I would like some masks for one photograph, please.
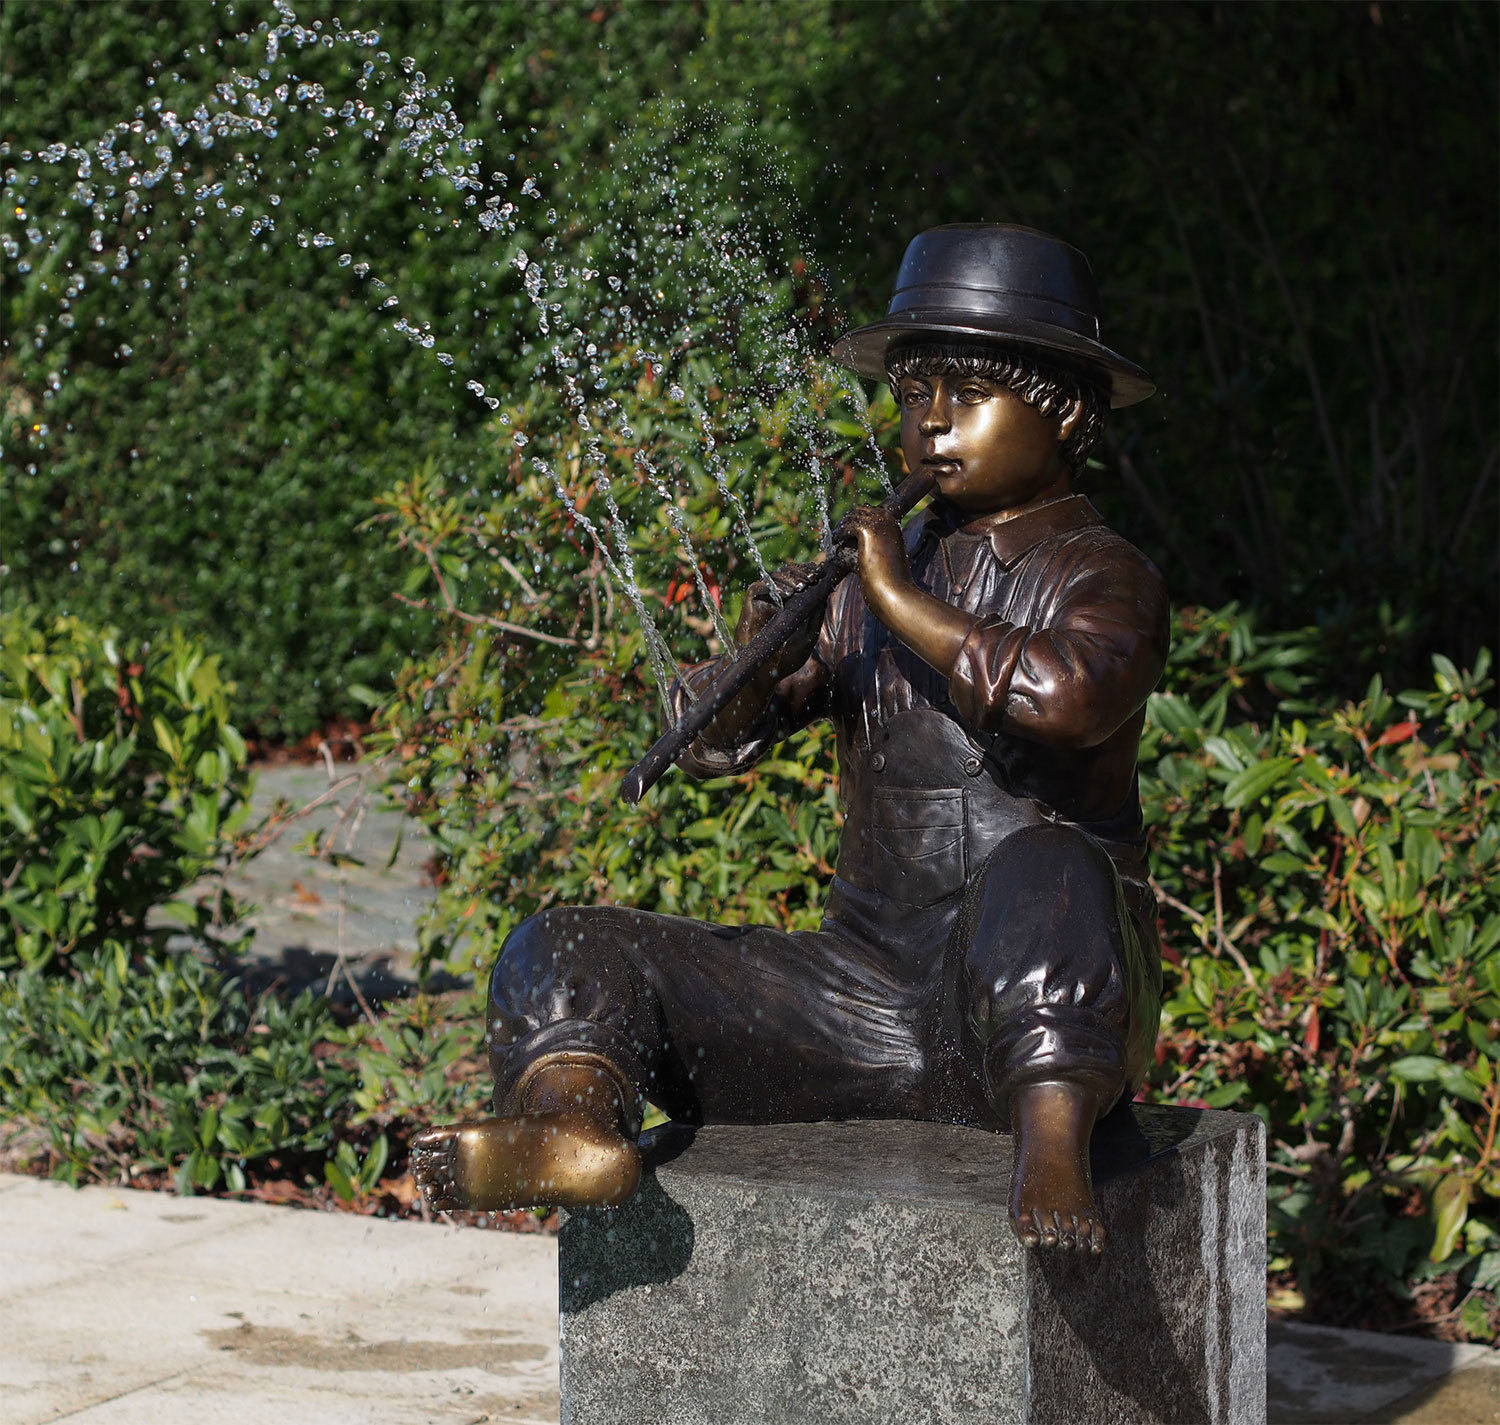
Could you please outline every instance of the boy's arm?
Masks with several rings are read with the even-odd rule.
[[[888,511],[874,505],[854,508],[840,525],[840,534],[856,539],[861,590],[868,609],[895,635],[941,675],[950,676],[960,651],[980,620],[920,589],[912,580],[900,524]]]
[[[1102,552],[1083,546],[1073,567],[1058,571],[1045,627],[1033,629],[997,618],[976,618],[917,588],[911,579],[899,528],[876,510],[861,510],[846,525],[859,541],[861,586],[868,606],[892,632],[949,681],[950,698],[964,719],[984,732],[1005,731],[1051,745],[1082,748],[1100,745],[1142,706],[1162,674],[1168,645],[1168,605],[1161,577],[1146,558],[1119,540]]]

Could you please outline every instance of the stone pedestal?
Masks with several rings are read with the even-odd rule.
[[[708,1128],[653,1143],[641,1192],[622,1209],[570,1215],[559,1238],[563,1425],[1000,1425],[1129,1425],[1129,1421],[1261,1425],[1265,1420],[1265,1178],[1260,1121],[1238,1114],[1136,1106],[1095,1131],[1093,1173],[1111,1239],[1103,1257],[1022,1250],[1006,1220],[1013,1152],[1009,1137],[948,1125],[882,1122]]]

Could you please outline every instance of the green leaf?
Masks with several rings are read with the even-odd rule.
[[[1348,803],[1339,793],[1329,790],[1326,794],[1325,801],[1340,831],[1349,839],[1356,839],[1358,835],[1358,824]]]
[[[1477,1105],[1485,1103],[1484,1086],[1476,1076],[1458,1064],[1444,1063],[1437,1077],[1445,1091],[1453,1096]],[[1463,1015],[1451,1016],[1455,1027],[1463,1023]]]
[[[347,1203],[353,1202],[356,1194],[355,1186],[348,1172],[330,1158],[324,1162],[324,1175],[326,1181],[340,1199]]]
[[[1432,1202],[1435,1231],[1435,1237],[1430,1256],[1431,1262],[1441,1263],[1447,1260],[1452,1254],[1467,1217],[1472,1193],[1472,1184],[1465,1172],[1457,1171],[1444,1176],[1434,1190]]]
[[[182,744],[176,733],[161,715],[157,715],[151,720],[158,744],[168,755],[175,765],[182,760]]]
[[[1298,759],[1291,757],[1275,757],[1252,765],[1232,778],[1224,790],[1223,799],[1226,806],[1232,808],[1242,807],[1259,799],[1298,765]]]
[[[1422,1083],[1434,1081],[1439,1077],[1440,1073],[1449,1067],[1446,1061],[1427,1055],[1413,1055],[1400,1058],[1391,1063],[1389,1071],[1392,1076],[1405,1082]]]
[[[360,1170],[359,1177],[359,1185],[366,1192],[373,1192],[384,1172],[389,1158],[389,1144],[385,1134],[381,1133],[375,1140]]]

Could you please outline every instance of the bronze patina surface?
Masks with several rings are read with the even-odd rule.
[[[1089,1143],[1095,1123],[1128,1099],[1142,1077],[1159,1021],[1160,964],[1134,763],[1147,699],[1165,666],[1167,594],[1152,563],[1107,527],[1073,485],[1110,409],[1151,394],[1144,372],[1101,344],[1092,276],[1081,252],[1024,227],[969,225],[928,231],[910,245],[889,316],[842,339],[834,354],[859,371],[886,376],[898,397],[907,471],[932,500],[903,527],[894,507],[859,507],[842,522],[836,541],[858,573],[836,586],[821,616],[764,645],[777,606],[765,586],[751,586],[735,641],[764,654],[680,757],[691,776],[742,772],[797,728],[827,717],[837,729],[844,822],[838,866],[817,933],[723,926],[612,907],[550,909],[520,925],[507,941],[492,974],[487,1022],[497,1118],[423,1133],[414,1143],[414,1168],[431,1202],[487,1209],[543,1202],[614,1204],[633,1191],[640,1168],[633,1144],[642,1098],[689,1123],[755,1123],[896,1118],[957,1122],[1016,1135],[1010,1218],[1023,1244],[1100,1252],[1106,1236],[1090,1184]],[[812,566],[790,566],[773,576],[786,593],[827,578]],[[685,675],[699,692],[723,686],[724,658]],[[692,700],[678,687],[679,718]]]

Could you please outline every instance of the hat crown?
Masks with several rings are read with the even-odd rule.
[[[1081,251],[1050,235],[1028,227],[1006,224],[954,224],[931,229],[915,237],[906,250],[889,310],[889,317],[927,312],[970,312],[983,317],[1015,317],[1056,326],[1095,341],[1099,340],[1098,291],[1089,261]]]
[[[870,377],[884,377],[889,353],[918,343],[975,343],[1028,353],[1052,366],[1069,369],[1108,392],[1111,406],[1127,406],[1147,398],[1155,389],[1145,371],[1104,344],[1100,333],[1098,288],[1085,254],[1049,234],[1017,224],[975,223],[937,227],[919,234],[907,247],[887,316],[847,333],[834,344],[833,357],[842,364]]]

